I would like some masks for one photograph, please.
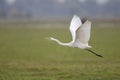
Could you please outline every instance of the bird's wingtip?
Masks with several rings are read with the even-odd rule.
[[[78,17],[75,13],[73,16],[74,17]]]

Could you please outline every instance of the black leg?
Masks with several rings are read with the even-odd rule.
[[[103,56],[98,54],[95,52],[89,49],[85,49],[88,51],[99,57],[103,58]]]

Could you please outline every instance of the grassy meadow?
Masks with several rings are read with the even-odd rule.
[[[53,37],[57,38],[63,42],[68,42],[71,40],[71,36],[69,30],[68,31],[69,26],[69,22],[63,23],[33,23],[29,22],[25,23],[6,23],[2,22],[4,23],[0,23],[0,80],[120,80],[120,23],[102,22],[100,23],[96,22],[92,24],[91,37],[89,44],[93,47],[92,50],[93,50],[104,56],[104,58],[99,58],[87,51],[76,48],[66,47],[61,46],[54,42],[46,40],[47,39],[44,38],[53,36]]]

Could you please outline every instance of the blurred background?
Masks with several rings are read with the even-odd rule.
[[[120,80],[120,23],[120,0],[0,0],[0,80],[79,80],[77,79],[86,80]],[[71,35],[69,31],[69,27],[70,21],[75,13],[77,15],[81,18],[89,18],[92,22],[91,37],[89,43],[91,47],[93,45],[92,50],[105,57],[101,59],[86,51],[81,49],[61,46],[54,42],[44,39],[47,37],[54,37],[58,39],[62,42],[67,42],[71,41]]]
[[[72,16],[75,14],[79,15],[81,17],[88,17],[92,19],[120,19],[120,0],[0,0],[0,18],[5,19],[11,19],[9,18],[16,19],[48,19],[61,19],[68,18]]]

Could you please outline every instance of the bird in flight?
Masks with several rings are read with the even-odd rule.
[[[50,40],[57,42],[58,44],[64,46],[75,47],[83,49],[88,51],[94,54],[99,57],[103,57],[103,56],[98,54],[90,49],[91,48],[93,47],[89,46],[88,41],[89,43],[90,35],[91,25],[91,21],[87,20],[81,21],[81,19],[76,15],[74,15],[72,19],[70,25],[70,29],[69,27],[72,37],[72,41],[68,43],[63,43],[57,39],[56,39],[52,37],[50,37]]]

